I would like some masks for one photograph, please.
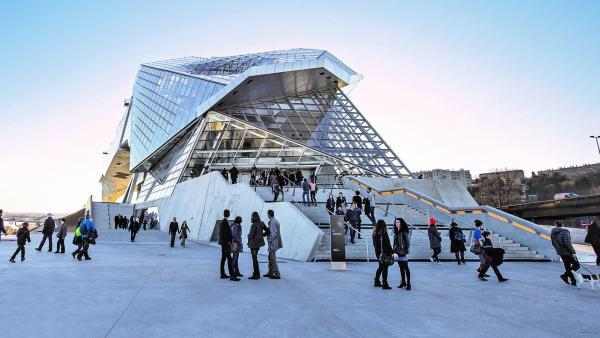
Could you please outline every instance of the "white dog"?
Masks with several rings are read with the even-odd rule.
[[[582,274],[578,272],[574,271],[572,271],[572,272],[575,277],[577,283],[576,283],[578,288],[581,288],[584,283],[589,283],[592,290],[594,290],[597,285],[600,289],[600,275],[598,274]]]

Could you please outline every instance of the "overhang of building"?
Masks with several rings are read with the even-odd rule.
[[[119,197],[123,196],[131,179],[131,173],[129,170],[129,165],[130,153],[129,148],[121,147],[114,155],[104,175],[99,179],[102,186],[102,201],[107,202],[116,202]]]

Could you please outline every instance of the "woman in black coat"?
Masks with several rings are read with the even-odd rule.
[[[394,252],[391,246],[386,224],[384,220],[380,219],[377,222],[375,227],[373,231],[373,244],[375,249],[375,253],[378,259],[384,253],[390,255],[394,255]],[[380,262],[375,276],[375,280],[374,287],[382,287],[382,289],[391,289],[387,281],[388,270],[388,266]],[[382,279],[381,283],[379,279],[381,275]]]
[[[455,254],[458,265],[462,263],[465,264],[464,253],[466,251],[465,242],[466,244],[466,239],[462,231],[458,226],[458,224],[453,221],[450,225],[449,236],[451,243],[450,251]]]
[[[253,262],[253,275],[249,279],[255,280],[260,279],[259,263],[257,258],[258,252],[261,247],[265,245],[264,236],[268,235],[268,229],[264,223],[260,219],[258,212],[253,212],[251,216],[251,220],[252,224],[249,231],[248,236],[248,247],[250,248]]]

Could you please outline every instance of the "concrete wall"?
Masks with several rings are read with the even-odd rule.
[[[189,239],[203,243],[209,243],[217,220],[222,219],[223,209],[230,209],[232,219],[240,215],[243,219],[242,228],[243,232],[242,239],[245,245],[250,226],[250,217],[252,212],[258,211],[263,222],[267,223],[267,210],[272,209],[275,213],[275,217],[280,221],[283,244],[283,248],[278,251],[278,257],[288,259],[303,261],[311,260],[324,233],[294,206],[288,202],[267,203],[246,183],[240,183],[233,185],[227,183],[219,173],[215,172],[178,184],[170,197],[151,203],[137,204],[136,209],[154,206],[159,207],[160,229],[167,232],[171,219],[175,216],[180,224],[186,220],[191,231]],[[267,254],[265,246],[259,253]],[[247,250],[246,244],[243,249]]]

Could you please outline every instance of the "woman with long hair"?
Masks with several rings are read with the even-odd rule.
[[[388,264],[382,263],[379,259],[381,255],[386,254],[392,256],[394,252],[391,246],[389,236],[387,230],[387,226],[384,220],[380,219],[377,222],[373,231],[373,243],[375,250],[375,252],[379,262],[378,268],[376,272],[374,286],[377,287],[381,287],[386,290],[391,289],[387,282],[388,268]],[[379,281],[381,275],[382,281]]]
[[[180,228],[180,233],[181,245],[184,249],[186,246],[186,240],[188,236],[188,233],[190,230],[188,226],[186,221],[183,221],[183,222]]]
[[[248,236],[248,246],[250,249],[253,262],[253,275],[249,279],[255,280],[260,279],[260,275],[259,266],[257,255],[260,248],[266,244],[263,238],[268,233],[268,229],[264,223],[260,219],[258,212],[252,212],[251,219],[252,225],[251,225]]]
[[[232,238],[231,247],[232,257],[232,261],[233,269],[237,277],[242,277],[244,276],[240,273],[238,265],[239,255],[243,250],[242,241],[242,218],[239,216],[237,216],[234,221],[233,225],[231,225]]]
[[[397,256],[396,260],[397,260],[399,266],[401,277],[401,283],[397,288],[406,288],[407,291],[411,290],[410,271],[408,264],[408,259],[410,244],[410,233],[409,226],[403,218],[396,218],[394,226],[394,245],[393,249]]]

